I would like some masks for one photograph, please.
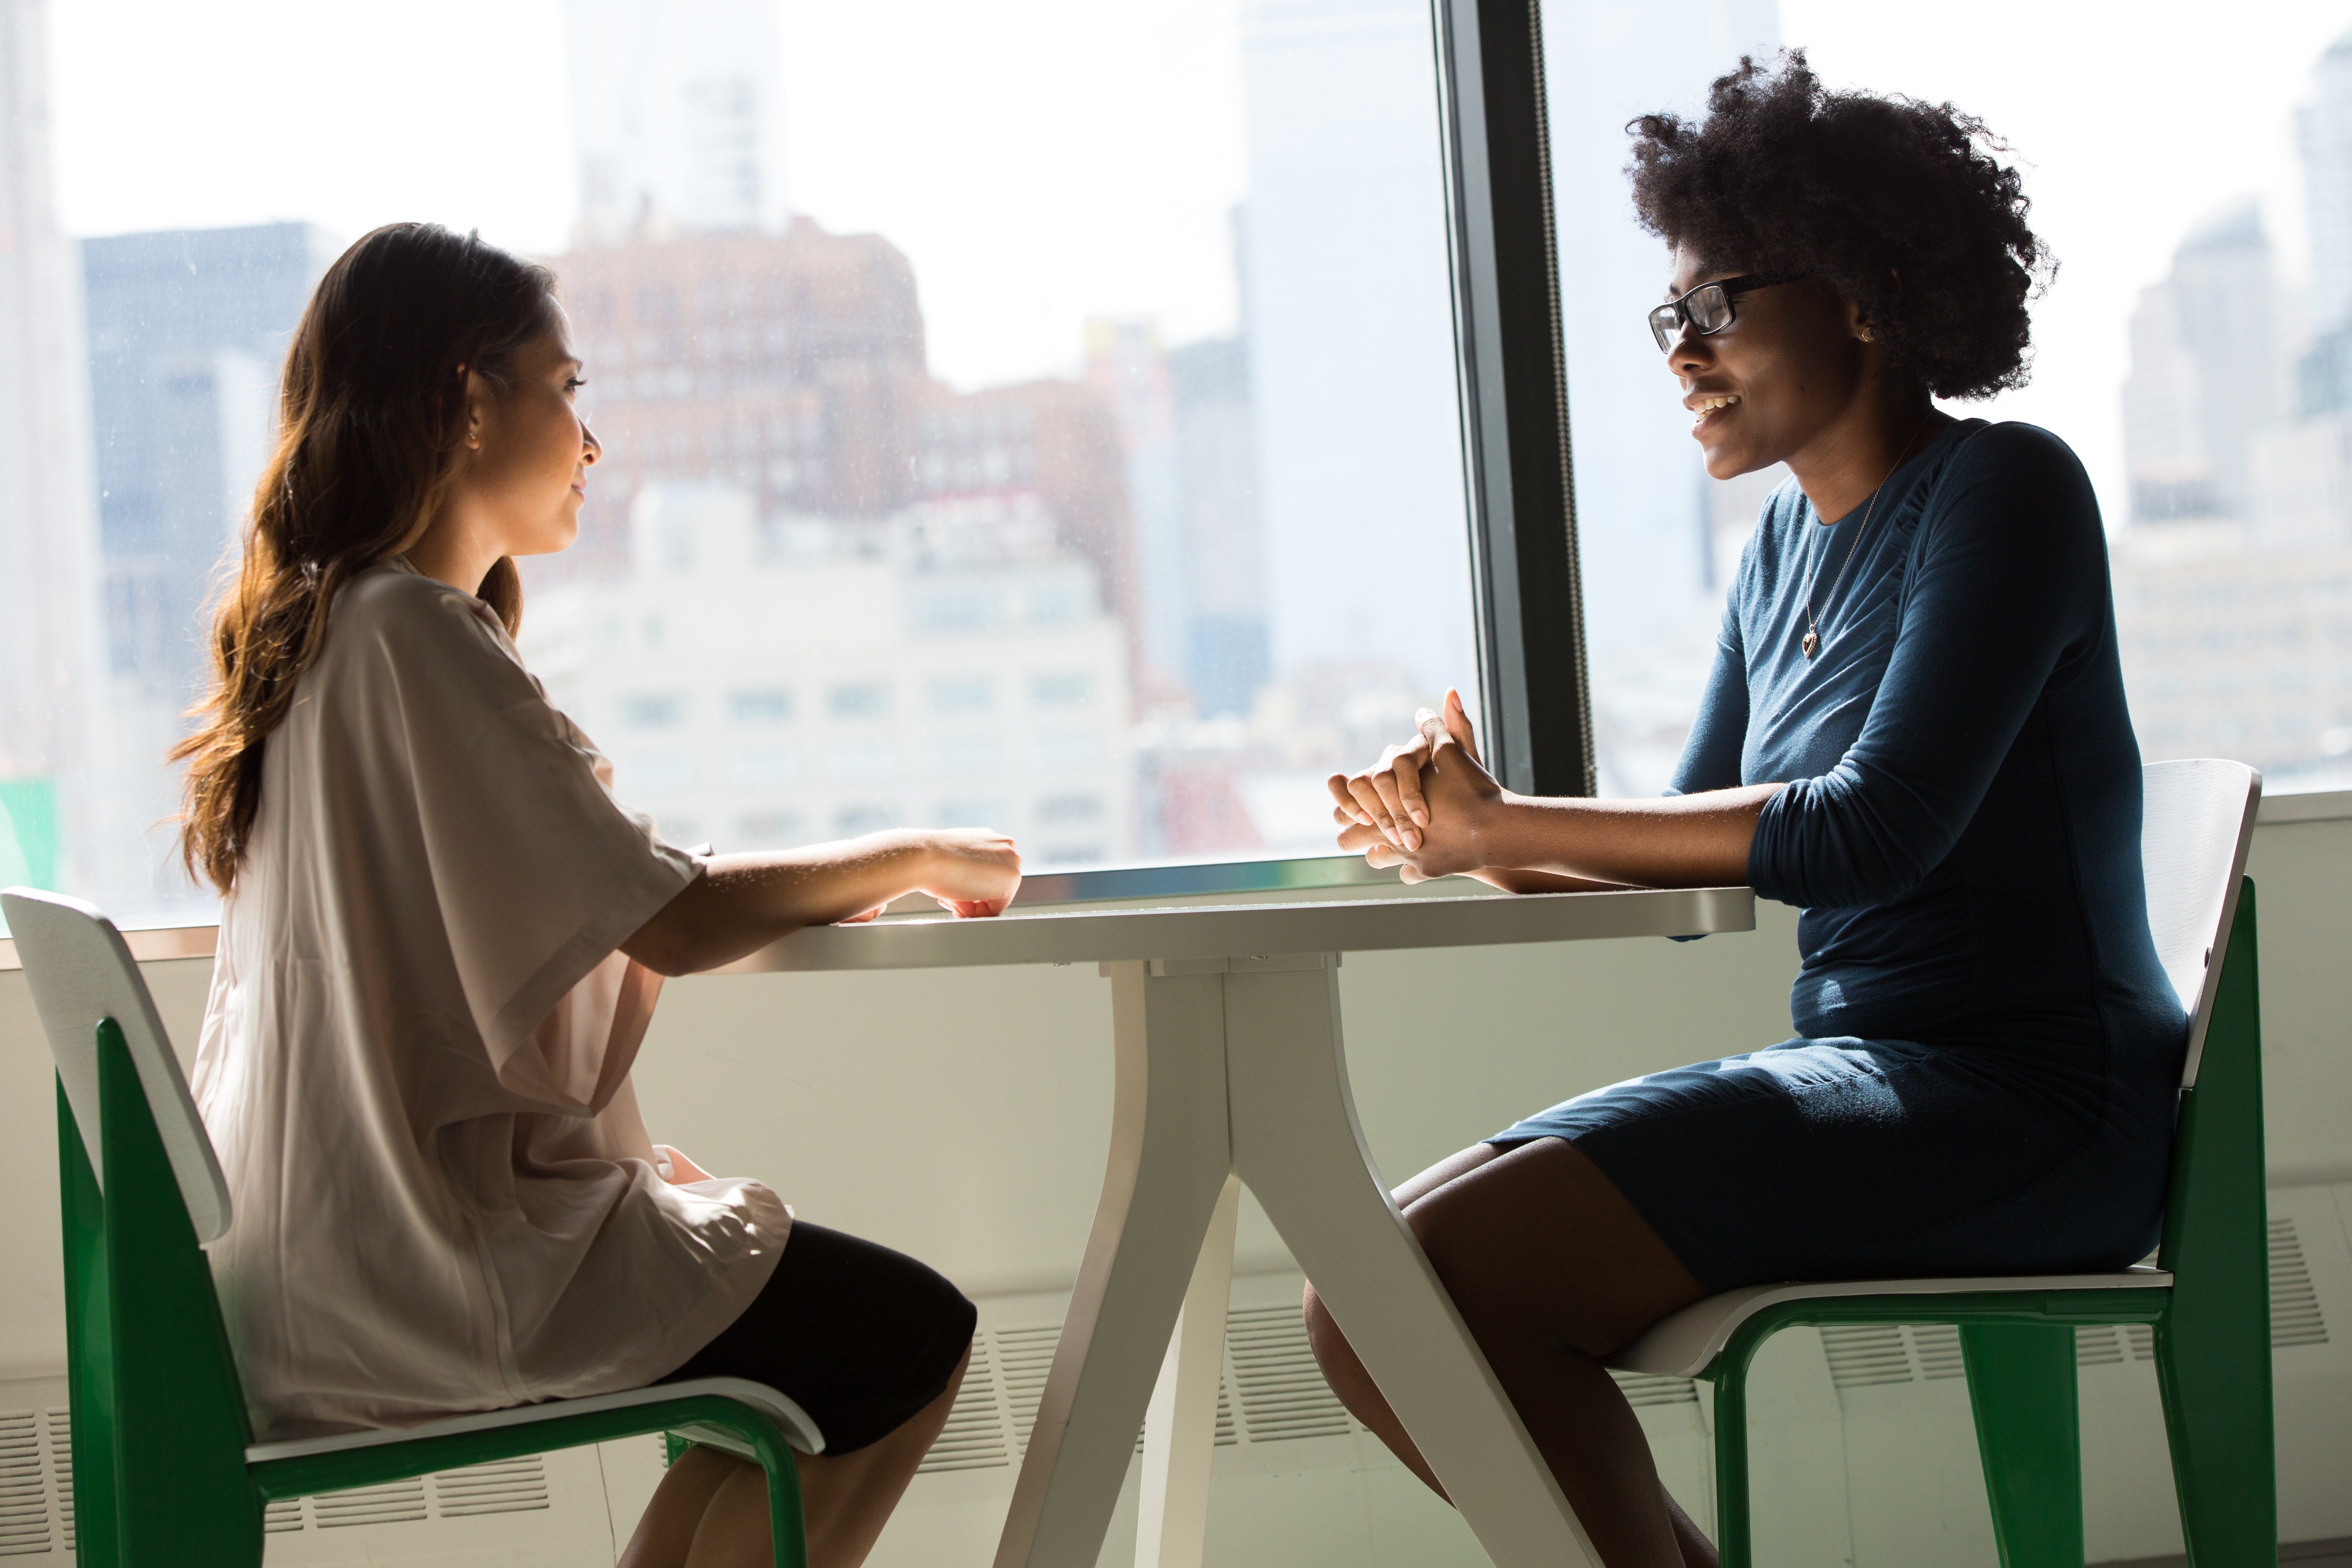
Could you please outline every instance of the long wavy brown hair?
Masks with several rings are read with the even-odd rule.
[[[452,489],[467,426],[467,371],[479,374],[497,396],[509,387],[516,353],[553,324],[555,277],[547,269],[435,224],[401,223],[376,228],[349,247],[321,278],[291,339],[283,373],[276,447],[258,482],[234,574],[225,584],[210,637],[212,682],[194,714],[202,724],[172,750],[173,761],[187,760],[180,843],[185,865],[226,893],[232,889],[259,808],[264,746],[290,707],[299,679],[321,653],[336,594],[355,574],[413,546]],[[501,557],[478,591],[513,633],[520,627],[522,590],[513,561]]]

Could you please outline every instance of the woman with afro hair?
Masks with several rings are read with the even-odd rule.
[[[1633,121],[1633,192],[1642,222],[1672,247],[1671,278],[1648,321],[1716,479],[1787,463],[1731,585],[1711,679],[1665,799],[1528,798],[1502,789],[1483,768],[1457,694],[1373,768],[1331,779],[1343,845],[1413,879],[1466,873],[1508,891],[1743,883],[1802,910],[1791,1040],[1584,1093],[1523,1121],[1407,1182],[1397,1199],[1610,1568],[1715,1563],[1715,1551],[1663,1489],[1639,1426],[1601,1359],[1701,1296],[1766,1281],[2114,1270],[2144,1257],[2158,1237],[2186,1023],[2151,944],[2140,872],[2141,765],[2124,697],[2101,520],[2082,464],[2048,431],[1947,416],[1933,400],[1981,398],[2026,378],[2030,296],[2052,269],[2001,143],[1952,106],[1825,89],[1795,52],[1769,70],[1751,61],[1714,83],[1703,123],[1660,112]],[[1310,1287],[1307,1325],[1333,1388],[1428,1483],[1437,1484]]]

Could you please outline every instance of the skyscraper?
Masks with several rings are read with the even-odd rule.
[[[1273,660],[1281,676],[1318,662],[1402,666],[1423,689],[1475,679],[1445,210],[1430,11],[1425,0],[1244,0],[1242,17],[1250,197],[1242,267]]]
[[[2346,32],[2323,55],[2313,69],[2314,100],[2295,112],[2295,131],[2305,174],[2311,250],[2308,306],[2312,329],[2322,334],[2352,325],[2352,31]]]
[[[290,223],[221,229],[166,231],[90,239],[82,243],[110,670],[142,697],[181,710],[198,693],[205,667],[200,617],[219,566],[248,515],[252,489],[268,454],[276,382],[287,342],[318,279],[339,248],[332,238],[311,226]]]
[[[317,279],[338,248],[330,236],[303,224],[277,224],[225,229],[165,231],[85,240],[81,247],[100,528],[103,616],[102,740],[108,759],[97,780],[96,813],[106,855],[98,883],[111,908],[124,914],[156,913],[202,897],[174,868],[167,823],[177,805],[175,778],[165,759],[207,677],[204,613],[245,521],[273,430],[273,394],[286,343]]]
[[[781,228],[787,213],[782,157],[781,47],[774,0],[564,0],[573,127],[580,181],[580,237],[588,243],[609,243],[632,233],[722,232]]]
[[[1168,353],[1179,496],[1183,524],[1185,602],[1184,675],[1203,716],[1246,713],[1257,690],[1271,677],[1255,416],[1246,341],[1237,336],[1202,340]]]
[[[96,758],[89,718],[97,673],[96,550],[80,342],[81,295],[72,247],[57,225],[50,143],[47,26],[46,0],[0,0],[0,855],[13,875],[31,880],[84,885],[92,830],[89,783]]]
[[[2247,452],[2252,437],[2285,413],[2272,253],[2256,204],[2249,199],[2201,222],[2177,248],[2168,278],[2143,293],[2131,324],[2133,363],[2124,389],[2126,462],[2136,521],[2199,515],[2245,517],[2252,494]]]
[[[1706,486],[1698,453],[1677,406],[1680,394],[1643,319],[1663,296],[1671,264],[1664,245],[1635,225],[1624,171],[1632,149],[1625,124],[1643,112],[1703,113],[1707,84],[1747,55],[1768,61],[1780,40],[1776,0],[1551,0],[1543,7],[1549,112],[1552,130],[1564,342],[1569,367],[1579,541],[1584,561],[1588,634],[1597,647],[1623,640],[1722,595],[1710,558]]]

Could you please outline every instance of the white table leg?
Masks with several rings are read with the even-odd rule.
[[[1223,1044],[1223,975],[1213,972],[1166,973],[1178,965],[1119,963],[1102,965],[1113,986],[1116,1079],[1113,1130],[1104,1188],[994,1561],[997,1568],[1095,1568],[1160,1365],[1231,1167]]]
[[[1225,1322],[1230,1296],[1240,1191],[1239,1178],[1228,1176],[1207,1232],[1147,1412],[1135,1568],[1201,1568],[1203,1556],[1218,1390],[1222,1375]]]
[[[1363,1146],[1349,1085],[1340,1031],[1335,955],[1234,961],[1226,984],[1226,1022],[1235,1164],[1490,1558],[1502,1568],[1597,1564],[1598,1555],[1402,1216]]]

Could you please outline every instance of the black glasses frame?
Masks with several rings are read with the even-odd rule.
[[[1704,283],[1648,312],[1646,320],[1662,353],[1671,353],[1685,325],[1700,336],[1711,335],[1731,325],[1737,317],[1733,301],[1739,295],[1809,277],[1800,271],[1744,275]]]

